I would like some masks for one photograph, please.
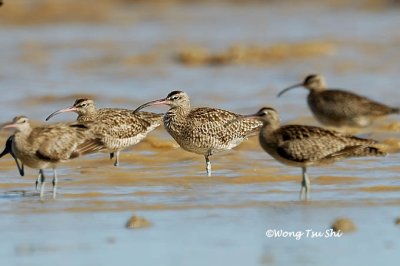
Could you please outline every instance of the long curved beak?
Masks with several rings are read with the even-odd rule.
[[[54,116],[61,113],[70,112],[75,112],[78,110],[74,107],[70,107],[68,108],[62,109],[54,112],[48,116],[45,120],[47,121],[53,117]]]
[[[279,97],[285,93],[290,90],[298,87],[302,87],[303,85],[302,83],[298,83],[300,84],[296,84],[291,86],[287,88],[286,88],[280,92],[278,93],[277,97]]]
[[[169,101],[165,98],[163,99],[161,99],[148,102],[140,106],[133,111],[133,113],[135,113],[144,108],[155,105],[168,105],[169,103]]]

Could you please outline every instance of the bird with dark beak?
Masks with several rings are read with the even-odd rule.
[[[268,107],[263,107],[256,113],[252,115],[244,116],[248,119],[255,119],[263,122],[259,137],[260,146],[272,157],[283,164],[302,168],[302,178],[300,195],[300,199],[305,200],[309,199],[310,189],[310,180],[307,173],[308,166],[315,166],[329,164],[345,158],[353,157],[372,156],[384,156],[387,154],[376,146],[377,142],[371,139],[365,139],[343,134],[335,131],[313,126],[297,125],[285,125],[281,126],[279,116],[276,110]]]
[[[134,114],[132,110],[117,108],[96,108],[94,100],[82,98],[83,99],[77,99],[72,106],[67,108],[56,111],[49,115],[46,119],[47,120],[60,113],[73,112],[78,113],[77,122],[88,122],[92,123],[94,131],[101,137],[106,148],[103,152],[110,153],[110,160],[115,156],[116,158],[114,163],[115,167],[119,165],[119,157],[121,151],[135,145],[145,138],[147,134],[159,126],[162,120],[162,115],[148,112],[138,112]]]
[[[148,102],[138,107],[134,112],[136,112],[146,107],[157,105],[168,105],[170,108],[163,118],[164,126],[167,131],[184,150],[205,156],[207,176],[211,176],[211,163],[209,158],[212,154],[223,151],[229,150],[237,146],[249,136],[254,134],[258,131],[262,124],[261,122],[250,119],[237,119],[243,116],[241,115],[221,109],[207,107],[191,108],[189,96],[184,91],[174,91],[168,94],[166,98]]]

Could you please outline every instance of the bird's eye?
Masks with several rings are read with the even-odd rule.
[[[178,100],[179,98],[179,96],[173,96],[172,95],[171,100]]]

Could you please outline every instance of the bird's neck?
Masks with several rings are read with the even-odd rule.
[[[326,90],[326,87],[324,86],[318,86],[320,87],[316,87],[308,88],[310,92],[310,94],[314,94],[319,93]]]
[[[27,137],[30,135],[33,129],[30,125],[17,132],[16,132],[15,136],[16,135]]]
[[[93,121],[95,118],[97,114],[97,110],[95,109],[92,109],[88,110],[84,113],[82,113],[78,114],[78,116],[77,120],[81,122],[89,121]]]
[[[165,113],[164,118],[164,123],[165,127],[169,130],[179,130],[180,127],[184,126],[187,122],[187,116],[189,115],[190,111],[190,107],[174,106],[169,109],[167,113]]]
[[[261,132],[265,135],[272,135],[278,128],[279,130],[280,125],[279,121],[269,121],[271,122],[264,123],[261,129]]]
[[[32,129],[30,126],[29,128],[25,128],[24,130],[16,132],[14,135],[14,139],[13,142],[17,150],[22,150],[27,149],[31,146],[31,142],[29,140],[32,130]]]
[[[171,107],[167,113],[173,116],[177,119],[186,119],[186,118],[190,112],[190,106],[188,105],[186,106],[175,106]]]

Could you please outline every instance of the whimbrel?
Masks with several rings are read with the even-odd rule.
[[[115,166],[119,166],[119,157],[120,151],[136,144],[146,137],[146,135],[160,125],[162,120],[162,115],[153,113],[145,112],[133,113],[132,110],[113,108],[107,108],[97,109],[93,100],[87,99],[77,99],[72,107],[59,110],[53,113],[46,118],[46,121],[57,114],[67,112],[74,112],[78,113],[77,122],[94,122],[93,129],[97,134],[102,135],[102,140],[107,149],[104,152],[110,153],[110,160],[116,155]]]
[[[302,83],[291,86],[281,91],[278,95],[278,97],[290,90],[297,87],[303,87],[309,90],[308,98],[307,98],[309,107],[316,118],[319,122],[325,125],[337,127],[347,126],[354,127],[365,127],[371,124],[374,119],[387,115],[399,113],[400,109],[391,107],[374,101],[368,98],[353,93],[348,91],[336,89],[329,89],[322,75],[308,75]]]
[[[204,107],[191,109],[189,97],[185,92],[179,91],[172,91],[166,98],[149,102],[142,105],[135,110],[135,112],[148,106],[164,104],[170,107],[169,111],[165,114],[163,119],[165,128],[168,132],[183,149],[198,154],[204,155],[206,163],[207,176],[211,176],[211,164],[209,157],[214,153],[231,149],[237,146],[249,136],[253,134],[261,127],[262,123],[251,119],[240,119],[242,116],[226,110]],[[226,123],[233,120],[236,120],[231,123]]]
[[[284,164],[302,168],[302,177],[300,199],[308,199],[310,190],[310,181],[307,172],[307,167],[317,165],[329,164],[342,159],[350,157],[373,156],[383,156],[387,154],[373,145],[377,143],[375,140],[358,138],[354,136],[344,134],[331,130],[324,129],[319,127],[299,125],[288,125],[280,126],[278,113],[272,108],[261,108],[257,113],[246,117],[261,120],[263,123],[259,136],[259,142],[263,149],[275,159]]]
[[[9,154],[12,156],[15,161],[16,164],[20,175],[23,176],[24,176],[24,165],[19,163],[18,159],[12,149],[13,141],[14,136],[10,136],[7,140],[5,146],[5,147],[3,151],[0,155],[0,157],[1,159],[4,155]]]
[[[93,133],[88,125],[81,123],[59,123],[35,127],[31,126],[28,119],[24,116],[19,116],[14,118],[12,122],[6,124],[1,128],[15,128],[16,131],[12,137],[12,151],[22,164],[32,168],[39,169],[39,175],[35,185],[41,182],[40,197],[43,198],[45,180],[44,169],[53,168],[53,198],[56,198],[57,180],[56,166],[60,163],[83,155],[100,151],[104,148],[103,144],[99,138]]]

